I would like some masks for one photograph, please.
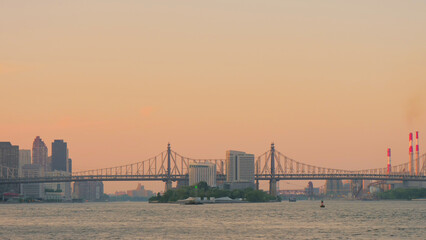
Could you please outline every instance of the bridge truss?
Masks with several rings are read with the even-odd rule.
[[[203,163],[207,162],[216,164],[217,173],[217,177],[220,181],[225,179],[226,169],[225,159],[196,159],[183,156],[171,149],[169,144],[167,150],[155,156],[140,162],[114,167],[75,172],[68,176],[42,177],[30,176],[24,177],[19,175],[18,169],[9,168],[0,166],[0,184],[12,184],[54,182],[95,181],[164,181],[166,184],[166,189],[170,189],[173,181],[188,181],[189,165],[192,163]],[[273,143],[270,150],[258,156],[255,160],[255,179],[258,187],[259,180],[266,180],[270,182],[270,190],[272,194],[276,194],[276,182],[280,180],[321,180],[344,179],[360,180],[361,179],[379,180],[416,181],[426,181],[426,154],[423,154],[420,158],[422,168],[418,174],[410,174],[408,171],[408,162],[394,166],[392,166],[392,171],[387,174],[387,168],[381,168],[361,170],[356,171],[339,169],[321,167],[303,163],[295,160],[275,150]]]

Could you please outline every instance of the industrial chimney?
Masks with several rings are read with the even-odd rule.
[[[414,171],[412,170],[414,170],[413,159],[413,148],[412,144],[413,140],[413,133],[409,133],[409,174],[412,175]]]
[[[387,156],[388,160],[387,167],[387,174],[390,174],[391,172],[391,150],[389,147],[387,150]]]
[[[419,173],[419,147],[418,143],[419,145],[418,140],[418,131],[416,131],[416,152],[415,167],[415,174],[418,175]]]

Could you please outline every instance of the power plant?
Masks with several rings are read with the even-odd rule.
[[[420,174],[419,173],[419,147],[418,136],[418,134],[419,136],[418,131],[416,131],[416,175]]]
[[[409,133],[409,171],[410,175],[417,175],[419,174],[420,164],[419,157],[420,159],[419,148],[419,142],[418,137],[419,139],[419,134],[417,130],[416,132],[416,152],[415,157],[414,159],[413,142],[413,133]]]

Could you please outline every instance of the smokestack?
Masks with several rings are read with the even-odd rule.
[[[390,174],[391,172],[391,150],[389,147],[387,150],[387,156],[388,160],[387,167],[387,173]]]
[[[415,172],[417,176],[419,173],[419,147],[418,143],[419,145],[418,140],[418,131],[416,131],[416,155],[415,164],[416,162],[415,167]]]
[[[409,171],[410,175],[413,174],[414,167],[413,164],[413,148],[412,144],[413,140],[413,134],[411,133],[409,133]]]

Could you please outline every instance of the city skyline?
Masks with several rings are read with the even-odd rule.
[[[0,99],[4,103],[0,123],[0,141],[9,141],[23,149],[31,149],[34,136],[41,136],[46,143],[63,138],[69,145],[75,171],[121,165],[145,159],[163,150],[169,141],[173,148],[197,158],[223,158],[227,149],[238,149],[259,155],[274,141],[279,149],[295,159],[311,164],[346,169],[359,169],[386,166],[386,148],[392,148],[392,164],[402,163],[408,159],[407,143],[408,133],[418,130],[422,147],[422,133],[426,133],[426,93],[425,42],[426,3],[387,1],[386,8],[380,3],[360,4],[326,1],[308,3],[273,1],[260,5],[253,1],[226,3],[227,8],[218,3],[187,2],[162,4],[148,1],[130,5],[119,3],[104,4],[99,1],[88,3],[82,9],[80,3],[37,3],[3,2],[0,11],[1,28],[0,49],[0,88],[5,90]],[[106,191],[130,187],[130,183],[105,183]]]
[[[252,154],[247,154],[244,152],[232,150],[228,150],[226,153],[226,160],[222,159],[226,162],[217,162],[219,168],[223,171],[222,167],[226,164],[226,180],[225,184],[232,189],[235,188],[239,188],[244,189],[249,185],[254,183],[254,162],[255,156]],[[413,159],[413,147],[413,133],[409,133],[409,157],[409,161],[405,163],[407,165],[396,164],[397,166],[389,164],[389,148],[387,153],[388,159],[388,163],[386,167],[380,167],[380,169],[371,169],[367,171],[373,170],[369,173],[380,174],[394,174],[395,170],[397,175],[399,171],[409,171],[409,175],[417,175],[417,173],[412,166],[414,166],[417,160],[417,164],[421,164],[419,170],[424,171],[424,158],[426,154],[419,153],[419,149],[418,140],[419,133],[415,131],[416,141],[415,149],[416,155],[416,159]],[[304,173],[307,171],[314,174],[321,172],[326,174],[324,166],[314,166],[304,163],[297,162],[292,159],[288,159],[291,162],[287,163],[287,156],[281,154],[280,152],[277,156],[279,160],[279,158],[285,159],[286,162],[281,162],[281,166],[278,165],[280,169],[276,169],[282,174],[284,169],[288,173],[293,173],[293,167],[296,168],[298,173]],[[124,168],[127,175],[132,173],[127,173],[128,169],[139,169],[139,166],[137,167],[133,161],[133,166],[115,166],[115,170],[112,169],[108,170],[101,166],[99,170],[103,169],[105,174],[114,176],[113,171],[116,175],[120,170],[120,175],[123,168]],[[46,148],[42,151],[44,154],[48,153],[46,146],[39,136],[37,136],[34,141],[34,146],[37,146],[36,151],[39,146]],[[57,172],[56,174],[56,169],[52,169],[52,172],[46,172],[46,176],[50,175],[51,176],[67,176],[71,172],[67,168],[66,172]],[[55,140],[52,143],[52,151],[55,144],[65,145],[65,147],[61,147],[68,155],[68,149],[66,148],[66,144],[63,140]],[[269,156],[270,158],[269,151],[261,155],[255,157],[262,161],[270,161],[265,158]],[[96,169],[91,169],[96,171],[92,173],[88,172],[84,173],[77,173],[76,176],[87,175],[87,174],[91,175],[95,174],[96,176],[103,172],[97,172]],[[259,164],[259,174],[269,174],[268,171],[263,173],[264,169],[263,167],[265,162]],[[266,190],[266,182],[261,180],[261,184],[257,186],[262,189]],[[154,184],[155,186],[152,185],[154,191],[162,192],[161,188],[162,187],[158,188],[158,184]],[[188,168],[189,177],[189,183],[195,179],[191,180],[191,176],[195,177],[197,175],[192,175],[191,171],[189,171],[191,168]],[[20,156],[16,155],[16,164],[21,163],[21,154],[18,155]],[[25,152],[25,155],[31,155],[30,150],[19,150],[19,153]],[[137,173],[132,170],[133,174],[137,175],[141,174],[143,175],[147,173],[144,169],[143,173],[138,171]],[[350,171],[359,170],[363,170],[362,172],[368,169],[343,169],[348,170],[352,173],[354,173]],[[10,142],[1,142],[3,144],[7,144],[4,146],[12,146]],[[183,182],[179,183],[179,181],[172,185],[179,187]],[[275,143],[271,143],[271,151],[275,151],[274,148]],[[285,185],[284,183],[291,184],[284,179],[280,181]],[[164,164],[164,158],[161,164],[160,171],[165,166],[161,165]],[[300,183],[295,185],[294,183],[290,185],[301,187]],[[148,164],[147,167],[151,168],[151,163],[144,162]],[[333,172],[336,168],[332,168],[326,171],[328,172],[330,170]],[[393,168],[392,173],[388,170],[391,166]],[[39,164],[35,163],[34,167],[39,166],[43,167]],[[318,180],[313,181],[317,183],[323,181],[317,179]],[[210,161],[216,162],[216,160],[210,158],[209,162]],[[15,148],[19,149],[19,145],[14,145]],[[249,161],[243,164],[242,160]],[[157,163],[155,163],[155,169],[157,169]],[[238,176],[244,176],[241,180]],[[170,144],[168,144],[168,148],[170,151]],[[417,158],[420,156],[420,155],[423,160]],[[176,163],[175,167],[181,164]],[[208,177],[207,176],[201,177],[201,179]],[[232,183],[235,179],[237,183]],[[237,185],[239,184],[244,184],[238,187]],[[182,164],[182,166],[188,164],[188,163]],[[113,183],[116,180],[111,179]],[[253,179],[247,182],[245,182],[249,179]],[[146,168],[141,165],[142,169]],[[193,165],[189,162],[189,166]],[[299,182],[303,180],[295,180]],[[20,170],[23,166],[20,165]],[[167,189],[168,189],[172,186],[168,186]],[[160,154],[162,159],[164,157]],[[207,173],[204,171],[203,175]],[[108,179],[104,181],[109,182]],[[52,155],[48,158],[51,159]],[[216,168],[215,164],[212,165]],[[244,175],[242,172],[239,171],[244,171]],[[195,183],[194,181],[190,186]],[[155,161],[157,161],[158,155]],[[68,161],[72,161],[69,158]],[[155,173],[158,170],[154,170]],[[295,181],[291,179],[287,180]],[[148,182],[148,186],[151,182]],[[280,190],[279,186],[277,189]],[[158,160],[162,161],[160,158]],[[210,186],[213,182],[209,184]],[[410,170],[409,168],[413,168]],[[183,172],[185,171],[179,170]],[[200,174],[200,172],[196,174]],[[200,176],[195,178],[199,178]],[[239,183],[236,185],[234,184]]]

